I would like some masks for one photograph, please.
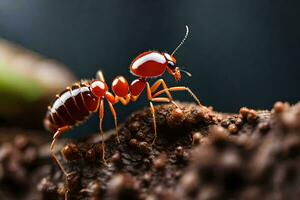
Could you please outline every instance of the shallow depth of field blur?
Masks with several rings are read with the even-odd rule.
[[[295,103],[300,99],[299,87],[300,83],[300,25],[300,1],[234,0],[227,1],[221,0],[161,1],[137,0],[127,1],[121,0],[99,1],[95,0],[83,1],[78,0],[66,1],[38,0],[0,0],[0,127],[22,127],[42,129],[42,120],[48,105],[55,94],[69,84],[77,80],[94,78],[96,71],[102,68],[109,86],[116,75],[123,75],[130,81],[135,78],[127,71],[131,61],[142,51],[153,50],[172,52],[185,33],[185,24],[190,26],[190,35],[184,46],[176,54],[178,65],[194,75],[190,78],[183,75],[183,80],[178,84],[166,73],[164,77],[169,85],[185,85],[190,87],[205,105],[210,105],[221,112],[237,112],[241,105],[259,109],[270,109],[274,102],[280,100]],[[125,107],[117,104],[116,108],[121,123],[129,114],[148,105],[144,98]],[[97,116],[75,130],[97,131]],[[108,111],[104,121],[106,130],[114,124]],[[176,99],[184,101],[193,101],[184,93],[175,94]]]

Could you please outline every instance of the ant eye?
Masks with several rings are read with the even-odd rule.
[[[171,69],[175,69],[175,66],[174,62],[170,61],[168,61],[168,67]]]

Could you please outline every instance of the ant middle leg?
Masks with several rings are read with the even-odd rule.
[[[152,92],[149,84],[147,81],[146,85],[147,93],[147,98],[149,101],[150,105],[150,109],[152,116],[153,120],[154,136],[153,140],[151,144],[152,145],[154,145],[157,137],[157,126],[156,122],[155,109],[152,102],[163,102],[168,103],[173,101],[169,98],[165,97],[154,97],[153,99],[152,95]]]

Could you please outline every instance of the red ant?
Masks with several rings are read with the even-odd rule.
[[[185,72],[188,76],[192,75],[176,66],[176,60],[173,55],[183,44],[187,37],[189,32],[188,26],[186,26],[186,32],[185,36],[180,43],[171,54],[152,51],[145,52],[136,57],[130,65],[130,71],[133,75],[139,77],[129,84],[123,76],[119,76],[114,79],[112,83],[112,90],[114,94],[110,93],[102,72],[98,71],[96,80],[88,81],[82,81],[66,88],[66,90],[57,95],[51,107],[49,106],[44,122],[46,128],[55,133],[53,139],[50,149],[53,158],[66,176],[68,175],[62,165],[57,158],[54,151],[54,147],[56,142],[61,135],[72,128],[72,126],[79,124],[87,118],[91,113],[99,111],[99,125],[102,142],[103,153],[102,156],[104,162],[106,165],[105,156],[102,123],[104,115],[104,100],[106,100],[113,116],[117,133],[117,141],[120,143],[117,128],[117,116],[113,105],[119,102],[126,106],[131,101],[136,101],[146,87],[147,98],[150,103],[150,109],[153,117],[154,131],[154,138],[152,144],[154,144],[157,136],[155,114],[155,110],[152,102],[170,102],[174,104],[178,107],[174,101],[170,92],[175,91],[188,91],[200,106],[202,106],[195,94],[187,87],[182,86],[172,87],[168,88],[164,80],[162,79],[157,80],[152,86],[148,83],[148,79],[162,76],[165,71],[172,75],[177,82],[181,79],[181,71]],[[158,97],[165,92],[167,97]],[[164,89],[157,91],[161,84]]]

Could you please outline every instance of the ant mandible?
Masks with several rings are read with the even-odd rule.
[[[130,86],[124,76],[117,76],[112,83],[112,88],[113,94],[109,91],[102,72],[98,71],[96,80],[87,80],[76,83],[69,87],[64,91],[57,95],[52,104],[48,109],[44,122],[45,127],[49,130],[54,133],[53,140],[50,147],[51,154],[54,160],[66,176],[68,175],[66,171],[56,156],[54,150],[55,145],[60,136],[71,129],[74,125],[78,125],[93,113],[99,111],[99,126],[103,149],[102,158],[106,165],[104,146],[103,131],[102,125],[104,114],[104,102],[106,99],[113,117],[117,134],[117,141],[120,142],[118,133],[117,116],[113,105],[119,102],[126,106],[131,101],[136,101],[146,87],[147,99],[149,100],[151,113],[153,118],[154,134],[153,145],[157,137],[155,110],[152,102],[170,102],[177,106],[171,94],[172,91],[188,91],[198,104],[202,106],[199,100],[193,92],[186,86],[168,87],[163,79],[158,79],[151,87],[147,79],[161,77],[166,70],[178,82],[181,78],[181,71],[190,76],[192,75],[176,66],[176,60],[174,56],[175,52],[184,44],[189,32],[188,26],[186,26],[186,34],[180,43],[171,54],[154,51],[145,52],[137,56],[130,65],[130,72],[138,78],[132,81]],[[162,94],[166,94],[166,97],[158,97]],[[158,91],[159,86],[162,86],[162,90]]]

